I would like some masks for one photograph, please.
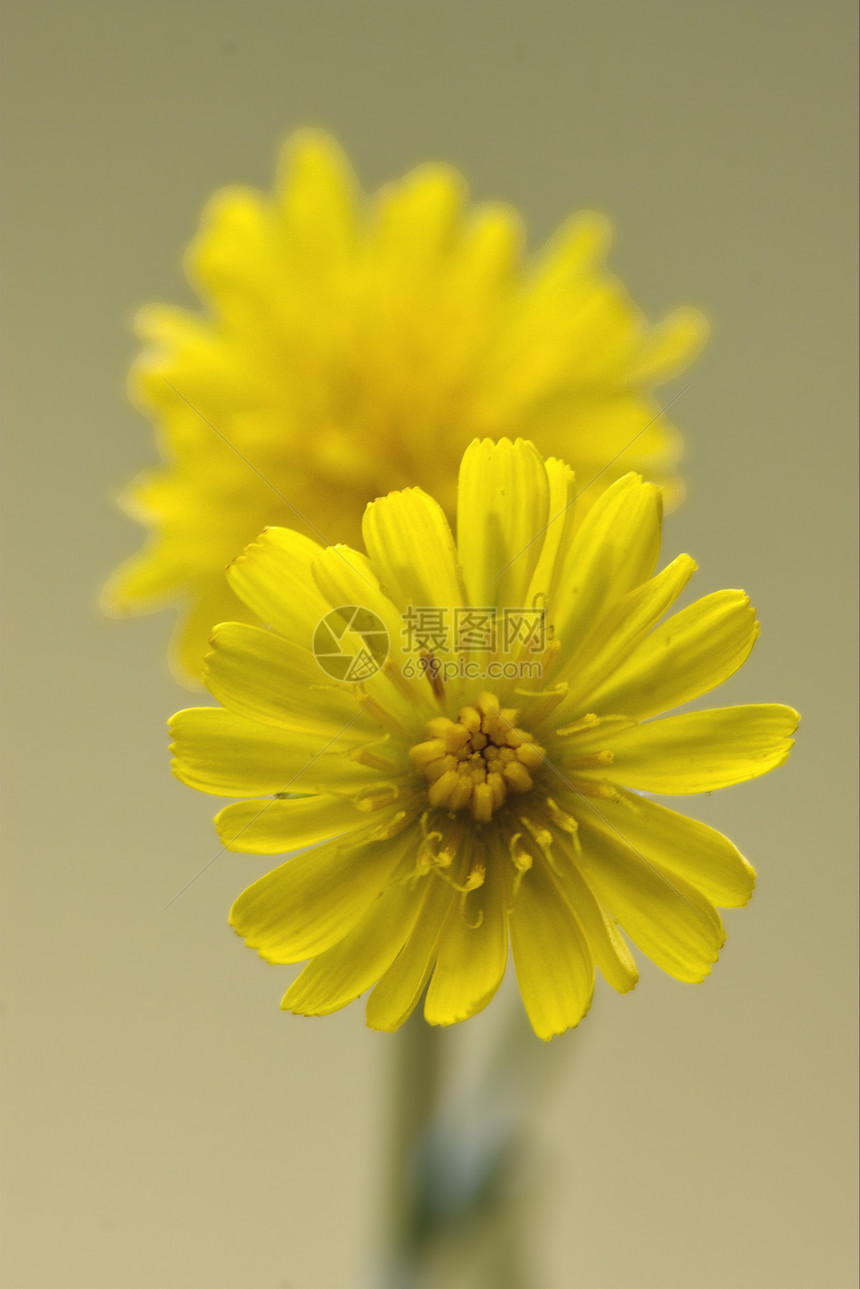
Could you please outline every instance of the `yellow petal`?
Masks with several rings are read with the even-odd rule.
[[[374,811],[372,815],[359,811],[351,798],[328,794],[283,799],[277,798],[244,800],[227,806],[215,816],[215,825],[223,845],[233,851],[258,854],[286,853],[330,839],[359,828],[366,829],[370,819],[375,826],[383,822]]]
[[[799,717],[794,710],[776,703],[721,708],[675,716],[609,732],[604,743],[613,754],[613,761],[598,773],[613,783],[665,795],[683,795],[709,791],[753,779],[783,764],[789,755]],[[598,771],[583,771],[583,777],[594,778]]]
[[[419,669],[411,682],[404,676],[408,642],[405,618],[382,590],[370,561],[363,555],[345,546],[327,547],[315,556],[312,567],[313,576],[319,588],[332,606],[358,606],[368,611],[381,623],[388,639],[389,653],[387,666],[362,679],[362,689],[396,718],[404,729],[420,729],[423,712],[425,721],[430,711],[435,711],[431,689]]]
[[[606,677],[612,675],[640,640],[675,602],[696,569],[695,561],[687,555],[681,555],[657,575],[628,593],[613,605],[586,637],[580,649],[558,670],[558,679],[570,681],[570,693],[565,708],[574,707],[589,699],[593,691]]]
[[[379,499],[367,506],[361,530],[367,551],[383,592],[402,610],[407,605],[452,607],[463,603],[463,591],[457,566],[457,555],[449,525],[443,511],[436,501],[418,488],[410,488]]]
[[[227,445],[220,441],[210,419],[215,416],[218,429],[224,434],[223,420],[217,410],[242,401],[242,384],[247,375],[239,355],[226,339],[223,329],[213,329],[210,320],[182,309],[167,306],[149,305],[139,310],[134,319],[134,331],[146,345],[129,372],[129,397],[141,410],[151,415],[158,425],[162,456],[173,458],[187,451],[202,451],[211,461],[219,459],[230,466],[236,458]]]
[[[325,1015],[347,1005],[358,997],[386,972],[411,934],[421,909],[421,895],[407,882],[400,881],[387,887],[373,903],[361,922],[340,941],[313,959],[296,979],[282,1000],[281,1008],[302,1015]]]
[[[633,373],[634,379],[653,386],[673,378],[698,356],[708,337],[709,325],[703,314],[694,308],[686,307],[674,311],[649,330],[642,339],[638,360],[634,360]]]
[[[281,216],[286,249],[292,264],[306,276],[332,270],[342,264],[355,250],[356,221],[355,216],[356,184],[348,161],[334,140],[322,131],[304,130],[290,137],[284,146],[280,159],[275,201]]]
[[[454,901],[440,941],[434,970],[426,995],[424,1014],[428,1024],[449,1025],[470,1017],[486,1006],[498,990],[505,973],[508,949],[505,895],[498,861],[506,862],[507,856],[489,855],[484,884]]]
[[[585,881],[576,866],[574,849],[570,840],[555,832],[553,853],[559,855],[553,876],[579,923],[585,935],[592,958],[609,984],[620,993],[627,993],[635,987],[639,979],[639,974],[634,958],[619,932],[614,920]]]
[[[631,471],[661,484],[666,508],[675,508],[683,498],[683,483],[674,472],[684,443],[680,434],[660,412],[659,404],[640,390],[617,391],[611,399],[596,395],[584,400],[582,387],[570,385],[550,403],[529,410],[528,432],[540,450],[548,454],[577,438],[582,448],[568,454],[577,473],[577,509],[580,520],[596,503],[602,493],[616,481]],[[614,387],[626,360],[622,360],[620,368],[605,384],[606,389]]]
[[[452,262],[458,299],[468,298],[472,304],[473,316],[464,316],[460,309],[460,325],[462,329],[477,332],[482,339],[486,336],[489,313],[510,298],[517,286],[516,274],[524,240],[522,219],[514,209],[501,203],[488,203],[476,208],[464,229],[456,261]]]
[[[345,726],[363,730],[366,738],[375,728],[357,705],[354,686],[339,684],[328,677],[309,650],[297,647],[273,632],[258,627],[224,622],[212,634],[213,651],[207,656],[204,675],[208,689],[226,707],[253,720],[297,730],[310,728],[335,735]]]
[[[414,278],[424,278],[435,269],[440,258],[450,250],[460,218],[466,193],[465,183],[457,172],[445,166],[429,164],[417,168],[398,183],[387,186],[379,194],[374,222],[373,235],[380,259],[380,268],[388,262],[408,286]]]
[[[273,527],[267,529],[236,558],[227,570],[228,581],[236,594],[262,620],[291,642],[304,648],[310,648],[315,625],[332,607],[315,588],[310,571],[313,558],[321,548],[317,542],[291,529]]]
[[[573,385],[581,405],[584,385],[588,388],[596,356],[600,360],[617,346],[606,345],[609,316],[614,311],[612,293],[607,291],[594,271],[609,244],[609,225],[603,217],[585,213],[567,220],[539,256],[518,310],[498,339],[490,372],[490,391],[496,392],[496,407],[512,409],[519,420],[527,418],[529,422],[546,407],[548,390],[557,395]]]
[[[159,543],[126,561],[104,587],[101,599],[101,609],[110,616],[122,616],[150,611],[177,602],[179,617],[172,633],[168,656],[171,669],[178,680],[189,688],[201,689],[201,659],[207,650],[213,623],[228,617],[242,622],[253,617],[233,595],[222,574],[197,584],[194,597],[186,598],[179,589],[187,576],[187,568],[176,569],[165,557],[165,552]]]
[[[607,489],[585,517],[570,546],[558,563],[550,595],[554,629],[567,653],[575,649],[606,611],[618,600],[652,576],[660,550],[662,496],[658,487],[643,482],[637,475],[628,474]]]
[[[179,680],[187,686],[199,689],[203,688],[201,660],[209,648],[213,623],[224,618],[226,610],[233,621],[244,622],[253,616],[231,593],[224,578],[219,578],[208,586],[199,588],[199,598],[191,601],[178,619],[171,637],[168,657],[172,670]]]
[[[545,861],[539,860],[525,873],[515,895],[510,915],[510,931],[514,962],[520,989],[529,1018],[538,1037],[547,1040],[578,1024],[588,1011],[592,1001],[594,981],[593,964],[586,939],[576,917],[562,896]]]
[[[171,552],[163,537],[147,543],[144,549],[125,560],[113,573],[101,592],[100,607],[104,614],[114,617],[141,614],[167,606],[179,597],[187,572],[183,565],[178,565],[170,558]]]
[[[366,914],[415,842],[409,831],[390,841],[366,843],[357,847],[337,839],[296,856],[253,883],[237,898],[230,912],[230,924],[260,956],[273,963],[293,963],[324,951],[345,937]]]
[[[395,960],[382,976],[368,999],[366,1011],[367,1023],[370,1028],[387,1032],[393,1031],[400,1027],[413,1011],[425,987],[434,963],[438,944],[453,900],[456,894],[452,886],[432,872],[423,881],[423,889],[415,888],[415,898],[421,901],[421,908],[412,934]]]
[[[544,462],[549,488],[548,514],[545,532],[539,541],[540,553],[533,570],[523,603],[527,606],[546,604],[559,552],[566,551],[572,539],[576,508],[575,504],[576,486],[574,473],[570,467],[560,460],[550,457]]]
[[[567,218],[546,244],[537,258],[536,270],[532,289],[536,297],[565,297],[570,288],[571,280],[590,273],[605,260],[612,238],[611,227],[606,217],[596,212],[584,211]]]
[[[476,440],[466,449],[460,468],[457,509],[458,545],[469,602],[474,606],[502,605],[527,608],[526,597],[532,574],[538,562],[549,515],[549,485],[546,469],[535,446],[522,440]]]
[[[170,729],[173,740],[173,773],[181,781],[204,792],[229,797],[263,796],[281,792],[348,791],[380,781],[380,774],[350,760],[344,754],[367,738],[357,734],[353,726],[331,735],[328,731],[297,736],[294,732],[249,720],[220,707],[187,708],[171,718]]]
[[[758,625],[747,595],[740,590],[725,590],[703,597],[657,627],[588,698],[595,711],[623,713],[639,720],[665,712],[709,691],[730,677],[745,661],[758,637]]]
[[[601,802],[600,809],[632,848],[667,872],[676,873],[696,887],[716,905],[727,908],[744,906],[752,896],[755,884],[755,871],[730,840],[716,830],[701,822],[675,812],[642,795],[621,792],[627,808]]]
[[[317,552],[311,566],[313,580],[329,606],[329,610],[343,606],[357,605],[367,609],[380,619],[387,631],[392,649],[396,651],[401,643],[403,622],[401,613],[382,589],[374,569],[366,557],[346,546],[338,544]]]
[[[693,886],[675,873],[668,874],[638,854],[623,838],[622,831],[606,822],[601,812],[586,805],[579,810],[579,835],[582,849],[576,864],[589,886],[640,949],[667,973],[682,981],[698,983],[708,975],[725,940],[725,933],[718,913],[712,903]]]
[[[273,274],[272,252],[277,246],[273,215],[269,203],[259,192],[236,186],[220,190],[207,203],[198,232],[188,250],[185,259],[186,272],[200,295],[216,304],[219,310],[234,322],[243,317],[253,322],[253,304],[264,299],[270,293]]]

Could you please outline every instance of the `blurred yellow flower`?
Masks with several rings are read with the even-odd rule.
[[[371,498],[415,482],[433,491],[448,512],[453,505],[457,462],[472,437],[525,434],[544,451],[565,451],[584,487],[598,475],[584,502],[632,467],[677,491],[678,437],[651,396],[654,387],[681,369],[700,348],[705,328],[700,314],[684,308],[651,327],[603,265],[609,237],[605,221],[588,213],[566,222],[533,264],[525,260],[520,216],[504,204],[468,206],[465,182],[455,170],[426,164],[367,200],[357,190],[348,162],[328,135],[302,131],[287,142],[273,196],[234,187],[215,196],[187,258],[188,275],[206,305],[203,314],[163,306],[143,309],[138,324],[145,347],[132,373],[132,397],[156,425],[163,464],[135,480],[122,499],[127,511],[152,529],[149,544],[117,571],[103,599],[109,613],[140,613],[175,602],[181,615],[173,652],[177,671],[186,677],[199,676],[211,626],[246,613],[222,577],[225,564],[267,524],[287,524],[324,541],[356,541],[363,507]]]
[[[661,489],[631,473],[614,483],[574,527],[573,473],[526,442],[473,442],[462,460],[457,507],[457,545],[439,504],[418,488],[394,493],[367,506],[363,526],[367,557],[345,546],[323,547],[295,531],[271,527],[234,562],[228,574],[234,592],[269,628],[229,623],[216,628],[205,681],[222,706],[188,709],[173,717],[174,773],[199,791],[242,798],[216,816],[220,839],[231,850],[271,854],[312,847],[249,886],[232,908],[231,925],[269,962],[310,961],[283,997],[284,1008],[306,1015],[330,1014],[369,990],[368,1024],[385,1031],[403,1024],[426,988],[425,1017],[433,1025],[460,1022],[488,1004],[505,974],[509,941],[524,1003],[535,1031],[545,1040],[578,1023],[591,1005],[595,965],[619,992],[631,990],[639,973],[619,927],[660,967],[682,981],[701,982],[717,958],[725,934],[716,906],[743,906],[753,891],[754,871],[726,837],[643,796],[707,792],[761,775],[785,761],[798,716],[789,707],[767,704],[688,712],[650,720],[716,687],[742,664],[758,636],[754,612],[741,591],[711,593],[660,624],[696,568],[685,554],[655,575],[661,536]]]

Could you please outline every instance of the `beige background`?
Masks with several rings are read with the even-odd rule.
[[[602,987],[592,1017],[567,1041],[552,1090],[537,1108],[541,1181],[532,1257],[534,1289],[843,1289],[854,1281],[853,449],[854,5],[847,0],[563,3],[357,1],[16,3],[5,5],[5,404],[4,1137],[5,1289],[353,1289],[368,1261],[376,1224],[391,1040],[365,1031],[360,1007],[318,1023],[282,1016],[276,1008],[286,973],[264,966],[226,930],[228,902],[266,862],[223,856],[164,913],[162,907],[216,854],[209,801],[174,783],[167,770],[164,718],[185,701],[162,664],[168,618],[106,624],[95,613],[96,586],[139,535],[108,503],[114,489],[154,453],[148,428],[123,400],[132,311],[146,299],[189,300],[179,258],[209,191],[233,179],[267,186],[278,138],[302,122],[332,128],[371,187],[432,155],[462,166],[479,198],[508,198],[525,211],[535,244],[575,206],[606,209],[618,230],[612,265],[651,314],[677,302],[699,302],[715,320],[715,339],[673,412],[688,434],[689,505],[667,524],[667,553],[688,548],[699,560],[698,592],[742,584],[752,593],[765,625],[754,659],[724,691],[725,701],[788,700],[805,713],[794,761],[770,779],[701,801],[699,814],[734,836],[760,869],[759,891],[749,910],[728,916],[730,941],[713,979],[697,990],[645,969],[639,991],[624,1000]],[[462,1060],[487,1032],[488,1014],[454,1036]]]

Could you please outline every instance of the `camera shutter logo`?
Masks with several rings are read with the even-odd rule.
[[[371,677],[384,665],[389,653],[389,636],[383,621],[369,609],[358,605],[345,605],[334,609],[318,622],[314,632],[312,647],[315,658],[323,671],[336,680],[356,683]]]

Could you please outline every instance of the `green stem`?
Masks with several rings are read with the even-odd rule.
[[[389,1226],[387,1242],[390,1268],[386,1289],[417,1289],[424,1246],[431,1235],[422,1170],[421,1152],[428,1135],[438,1101],[441,1079],[441,1031],[425,1022],[419,1008],[397,1034],[392,1101],[392,1137],[390,1161],[388,1206]]]
[[[384,1289],[430,1289],[429,1270],[440,1254],[455,1256],[456,1266],[471,1266],[475,1289],[523,1289],[532,1280],[525,1262],[524,1220],[528,1209],[528,1188],[522,1183],[530,1155],[529,1128],[534,1108],[545,1094],[548,1080],[557,1071],[563,1055],[561,1043],[551,1051],[535,1038],[521,1008],[513,1008],[485,1059],[476,1088],[461,1088],[457,1098],[440,1098],[444,1033],[426,1024],[419,1011],[397,1035],[392,1112],[393,1127],[389,1183],[388,1271],[382,1282]]]

